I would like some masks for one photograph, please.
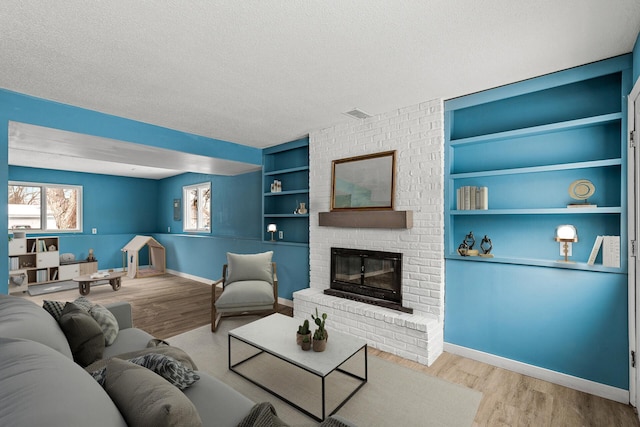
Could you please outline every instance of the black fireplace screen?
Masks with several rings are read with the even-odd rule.
[[[330,289],[326,293],[398,309],[402,306],[402,253],[364,250],[359,249],[331,248],[331,280]]]

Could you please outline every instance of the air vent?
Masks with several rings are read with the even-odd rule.
[[[342,113],[353,118],[358,119],[364,119],[368,118],[372,116],[367,113],[363,112],[363,111],[356,108],[352,110],[344,113]]]

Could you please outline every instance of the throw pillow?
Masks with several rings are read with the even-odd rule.
[[[43,308],[53,316],[56,321],[59,321],[66,303],[67,302],[61,301],[57,301],[43,300]],[[72,302],[78,306],[88,312],[94,304],[89,300],[82,295]]]
[[[151,353],[133,358],[127,360],[137,365],[142,366],[156,373],[173,385],[182,390],[186,389],[200,379],[200,376],[191,369],[169,356],[156,353]],[[104,383],[106,376],[106,366],[90,373],[97,382],[104,387]]]
[[[269,251],[264,253],[254,254],[241,254],[227,253],[227,261],[228,267],[226,284],[238,281],[249,280],[258,280],[267,282],[273,285],[272,262],[273,251]]]
[[[67,303],[64,308],[59,322],[60,326],[66,337],[75,362],[84,367],[90,364],[96,360],[102,358],[105,346],[105,342],[104,335],[100,326],[93,317],[84,310],[73,303]]]
[[[90,301],[90,300],[83,296],[81,296],[72,302],[75,304],[75,305],[83,309],[88,312],[90,311],[90,310],[95,304]]]
[[[105,384],[105,389],[122,414],[129,426],[152,426],[156,427],[169,426],[183,427],[202,426],[202,421],[194,405],[182,392],[154,373],[145,368],[124,360],[112,358],[107,365]]]
[[[59,322],[60,318],[62,315],[63,310],[66,303],[65,302],[44,300],[43,303],[43,307],[55,320]]]
[[[119,332],[119,327],[116,317],[107,308],[99,304],[94,304],[89,311],[89,313],[97,322],[100,326],[104,335],[105,343],[106,346],[110,346],[115,340]]]

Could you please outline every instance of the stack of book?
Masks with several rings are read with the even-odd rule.
[[[488,187],[467,186],[463,186],[457,189],[456,208],[458,210],[488,210]]]

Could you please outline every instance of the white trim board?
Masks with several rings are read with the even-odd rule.
[[[587,393],[615,401],[625,404],[629,404],[629,391],[554,371],[483,352],[465,347],[444,342],[444,351],[515,372]]]

